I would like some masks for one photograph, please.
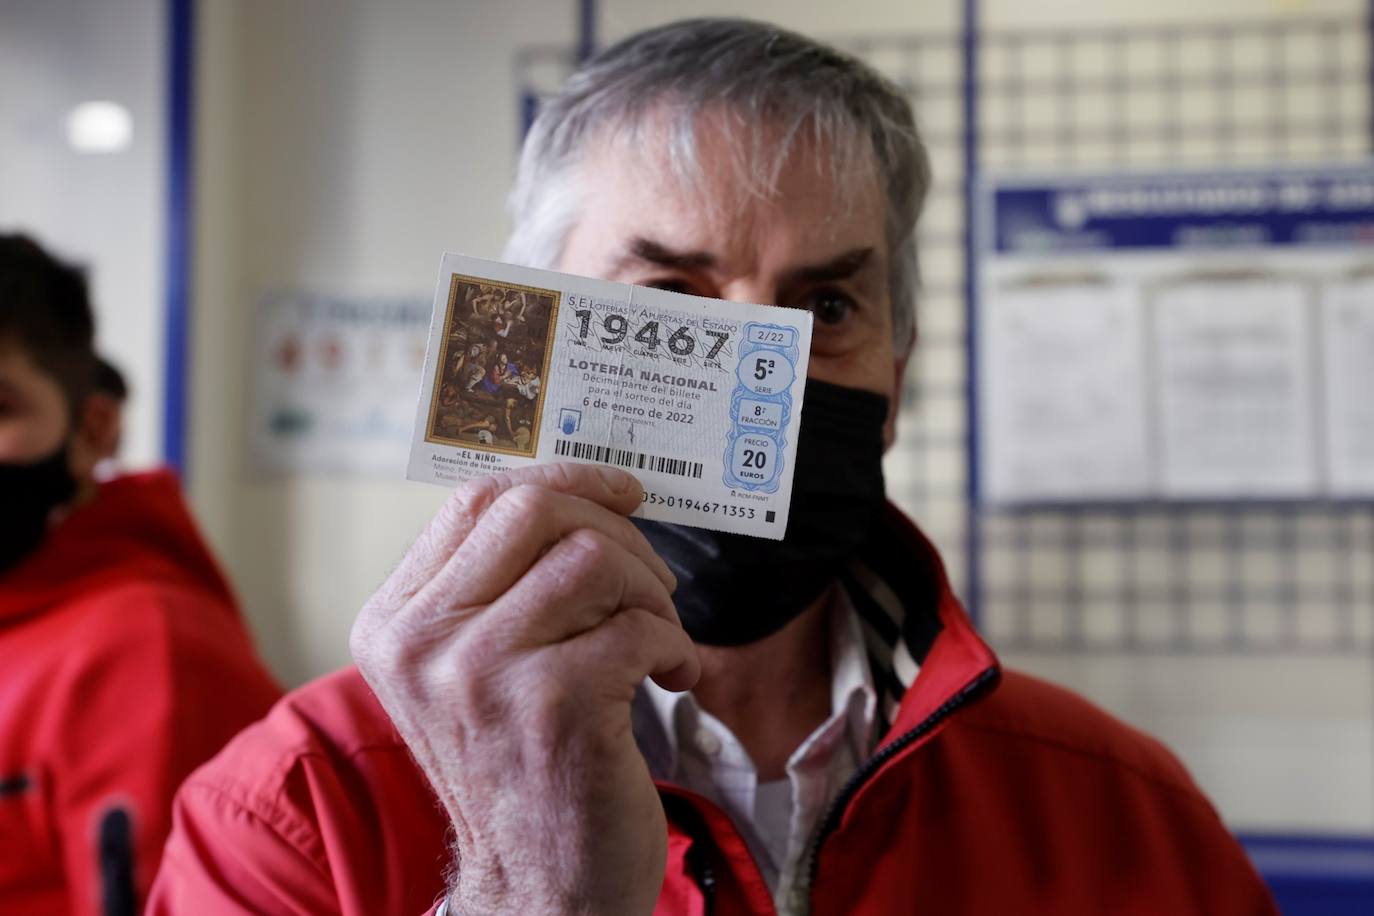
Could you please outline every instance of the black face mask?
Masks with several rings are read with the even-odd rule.
[[[76,490],[76,482],[69,469],[67,447],[65,442],[57,451],[38,461],[26,464],[0,464],[0,506],[5,507],[0,522],[0,573],[14,566],[35,549],[46,533],[49,516],[54,508],[72,499]]]
[[[747,644],[771,635],[800,614],[833,582],[857,552],[885,506],[882,464],[888,398],[869,392],[808,379],[805,393],[786,538],[780,541],[632,518],[679,580],[673,599],[686,632],[699,644],[723,646]]]

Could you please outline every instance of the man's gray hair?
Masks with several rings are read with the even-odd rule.
[[[667,149],[673,167],[683,179],[698,174],[696,153],[697,119],[702,112],[724,110],[736,116],[724,119],[729,129],[749,132],[734,144],[743,152],[749,187],[763,196],[775,195],[778,176],[793,151],[809,134],[817,155],[825,151],[838,190],[849,186],[875,163],[887,208],[885,226],[890,254],[889,284],[892,301],[894,338],[900,350],[915,337],[915,305],[919,276],[914,230],[930,181],[929,161],[909,104],[899,88],[858,59],[800,35],[767,24],[739,19],[690,19],[633,35],[586,61],[540,111],[525,140],[509,205],[514,227],[503,256],[509,261],[544,268],[556,267],[580,207],[572,171],[587,145],[611,128],[637,129],[648,111],[664,108],[671,116]]]

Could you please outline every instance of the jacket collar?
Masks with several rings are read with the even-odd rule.
[[[181,496],[179,482],[171,471],[161,470],[122,476],[101,484],[94,498],[71,513],[47,534],[32,553],[0,576],[0,624],[48,610],[74,599],[129,580],[191,588],[214,595],[225,611],[237,614],[230,588],[201,538]]]
[[[865,624],[875,681],[887,694],[880,707],[889,713],[889,727],[880,745],[914,727],[968,689],[994,681],[1000,676],[1000,661],[975,630],[952,587],[934,544],[895,506],[889,503],[881,520],[845,576],[846,585]]]
[[[952,589],[935,547],[897,507],[889,503],[869,539],[840,579],[861,622],[867,656],[878,695],[880,745],[917,725],[969,687],[998,677],[999,660],[976,631]],[[670,778],[674,756],[673,744],[644,689],[637,691],[632,710],[634,735],[653,775],[659,780]]]

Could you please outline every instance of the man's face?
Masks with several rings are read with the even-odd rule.
[[[809,375],[821,380],[880,393],[896,404],[898,365],[893,340],[883,202],[879,184],[871,173],[859,175],[840,189],[831,181],[829,164],[804,148],[783,167],[776,197],[763,201],[739,185],[729,149],[705,119],[699,124],[698,155],[704,179],[696,190],[678,181],[662,154],[612,139],[587,151],[580,165],[582,217],[569,234],[558,269],[573,273],[734,301],[781,305],[813,311],[814,324]]]
[[[0,464],[29,464],[48,457],[61,446],[69,431],[69,417],[65,396],[58,383],[38,368],[23,349],[15,343],[0,339]]]

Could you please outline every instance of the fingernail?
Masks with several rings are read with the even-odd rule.
[[[633,478],[625,472],[611,467],[601,467],[599,470],[608,487],[615,493],[621,493],[629,491],[634,484]]]

